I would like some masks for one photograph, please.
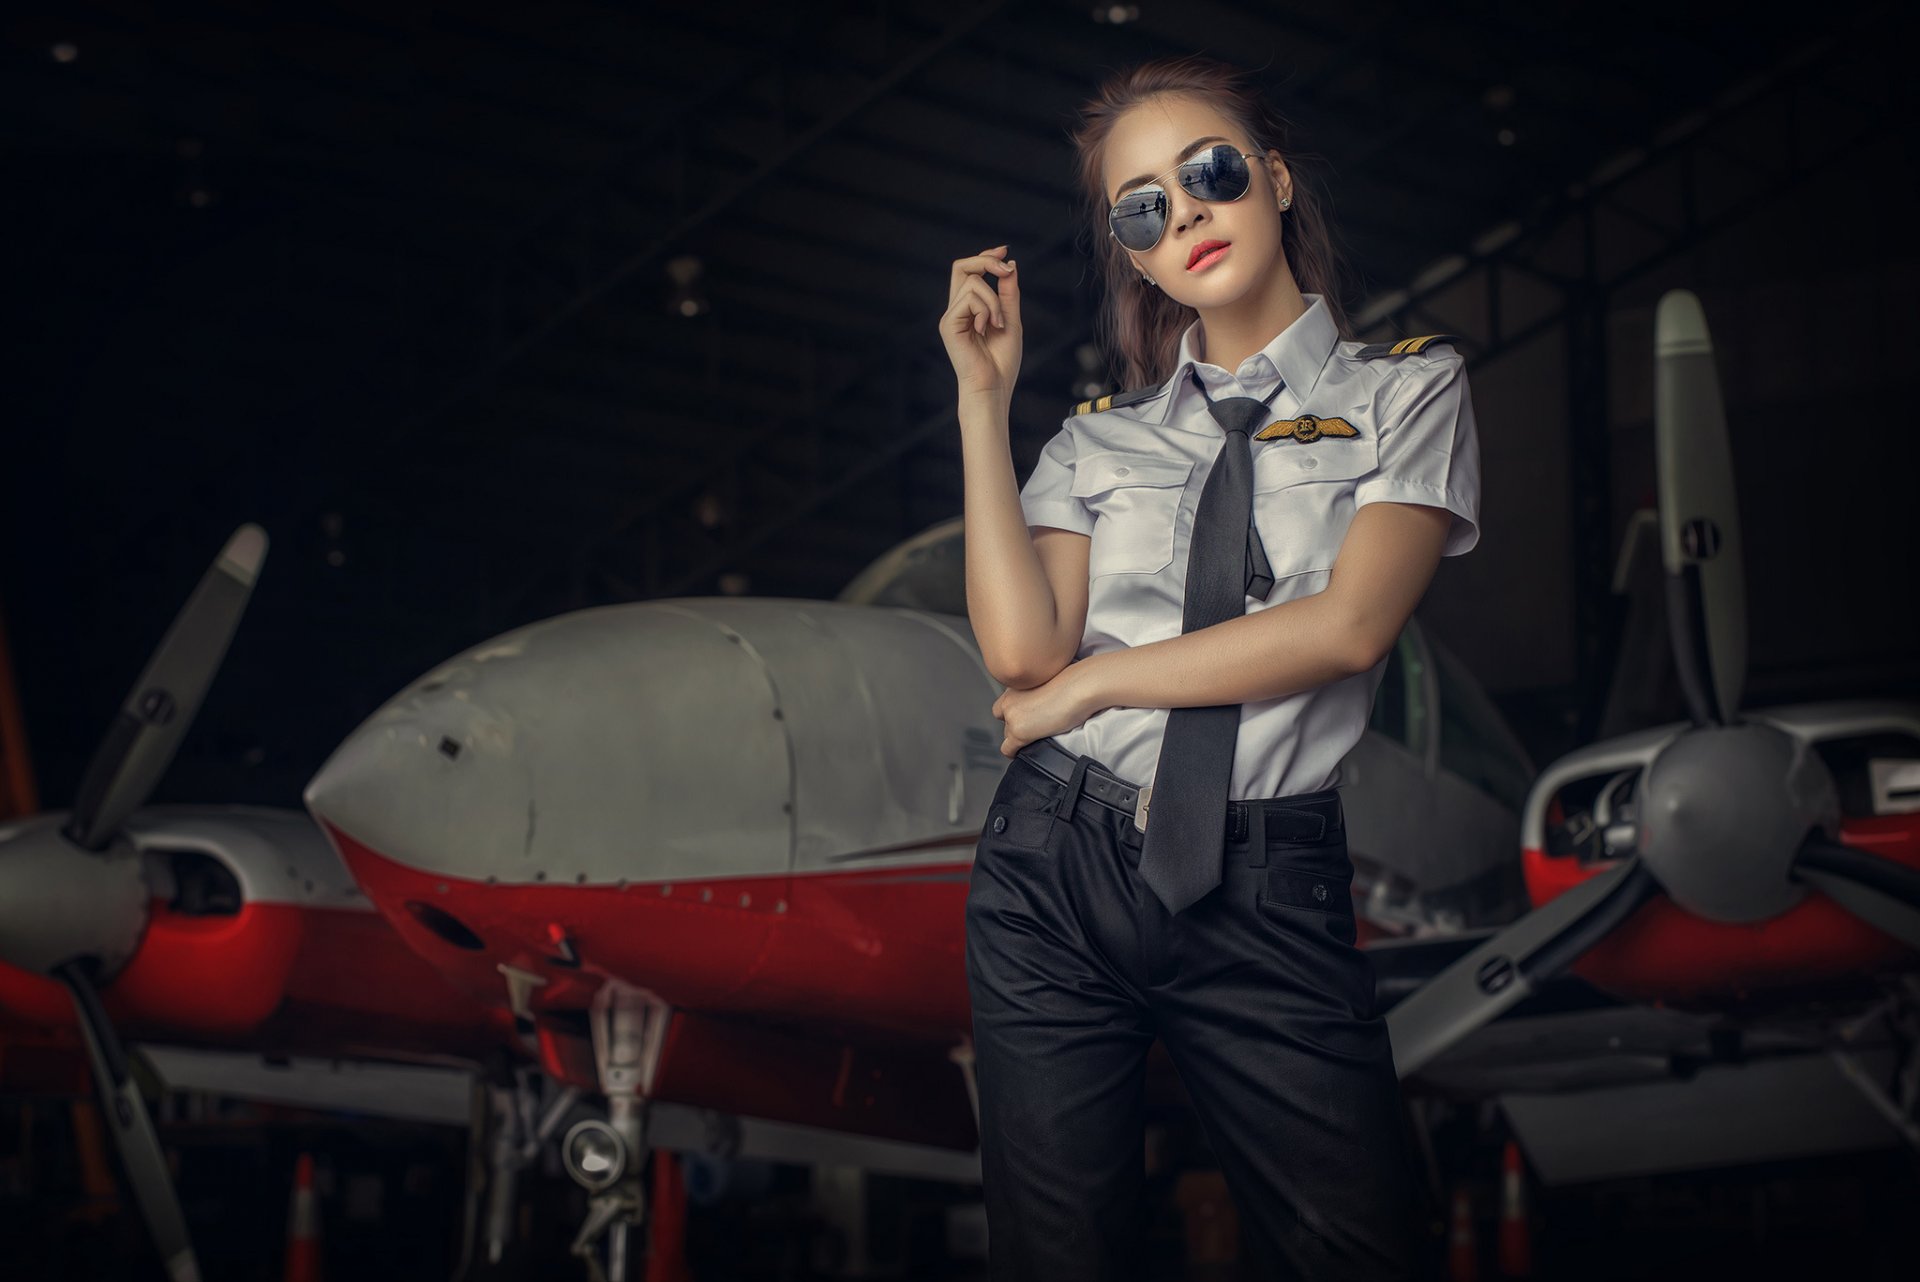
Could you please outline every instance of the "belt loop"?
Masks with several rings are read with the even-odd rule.
[[[1083,789],[1086,773],[1091,758],[1079,754],[1076,758],[1063,794],[1057,803],[1054,811],[1055,817],[1070,824],[1074,818],[1078,800]]]
[[[1265,868],[1267,864],[1265,840],[1265,806],[1257,802],[1248,802],[1247,807],[1248,829],[1248,865],[1253,868]]]

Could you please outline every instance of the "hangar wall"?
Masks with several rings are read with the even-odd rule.
[[[1750,623],[1749,701],[1757,704],[1856,695],[1920,696],[1920,627],[1912,604],[1920,521],[1916,513],[1915,413],[1902,396],[1919,321],[1920,257],[1897,220],[1914,206],[1915,167],[1899,139],[1890,136],[1803,184],[1791,174],[1729,226],[1614,291],[1605,303],[1608,550],[1615,557],[1632,512],[1654,499],[1652,324],[1658,299],[1668,288],[1687,287],[1700,296],[1714,335],[1740,496]],[[1470,367],[1484,463],[1482,541],[1470,554],[1444,561],[1421,611],[1503,704],[1555,703],[1576,681],[1572,494],[1592,479],[1574,474],[1567,330],[1558,326]],[[1468,292],[1485,284],[1473,277],[1430,303],[1439,316],[1479,314]]]

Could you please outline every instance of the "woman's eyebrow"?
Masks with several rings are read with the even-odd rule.
[[[1202,144],[1209,142],[1223,142],[1231,140],[1218,136],[1208,136],[1193,141],[1178,152],[1176,162],[1183,160]],[[1117,195],[1139,182],[1151,180],[1155,175],[1150,173],[1137,175],[1122,182],[1116,190],[1115,199]]]

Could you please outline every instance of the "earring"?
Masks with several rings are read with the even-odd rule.
[[[1157,282],[1153,280],[1150,276],[1143,274],[1141,278],[1143,282],[1150,286],[1154,286],[1157,287]]]
[[[1282,198],[1280,202],[1280,207],[1283,209],[1290,207],[1291,203],[1291,195]]]

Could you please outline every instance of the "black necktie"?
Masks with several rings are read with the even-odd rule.
[[[1221,882],[1227,801],[1242,704],[1170,709],[1151,793],[1139,873],[1172,913],[1180,912]],[[1281,384],[1262,401],[1247,397],[1210,398],[1196,370],[1189,371],[1224,433],[1224,441],[1203,489],[1195,515],[1185,585],[1182,633],[1192,632],[1244,614],[1246,594],[1264,599],[1273,585],[1271,570],[1252,520],[1252,461],[1249,434],[1260,427]]]

